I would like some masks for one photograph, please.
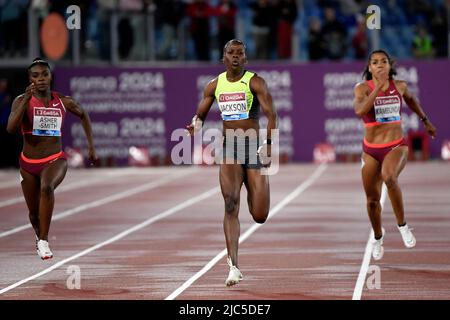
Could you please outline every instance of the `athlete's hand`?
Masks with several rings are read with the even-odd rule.
[[[377,84],[376,87],[379,91],[389,80],[389,73],[384,70],[376,70],[373,76],[377,80]]]
[[[267,144],[268,143],[264,143],[258,148],[257,152],[257,156],[258,156],[263,167],[270,167],[271,163],[271,145]]]
[[[203,125],[203,121],[196,115],[195,115],[192,120],[190,124],[186,126],[187,135],[189,136],[193,136],[195,132],[199,131],[202,127]]]
[[[96,165],[98,161],[98,156],[97,158],[96,152],[94,148],[89,148],[88,153],[88,158],[91,166],[92,166]]]
[[[424,122],[424,126],[429,135],[434,139],[436,137],[436,133],[437,129],[435,127],[429,120],[425,120]]]
[[[26,88],[24,96],[25,101],[26,100],[30,100],[33,95],[35,92],[35,87],[34,83],[32,83]]]

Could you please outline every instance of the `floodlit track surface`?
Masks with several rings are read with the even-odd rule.
[[[34,235],[28,220],[28,212],[22,196],[17,170],[0,170],[0,299],[187,299],[191,300],[266,299],[276,300],[325,299],[449,299],[450,263],[450,164],[441,162],[412,162],[407,164],[399,180],[403,193],[407,221],[417,238],[417,247],[406,249],[397,230],[390,202],[387,197],[383,212],[383,224],[387,232],[384,243],[385,253],[381,261],[363,261],[370,230],[361,180],[359,164],[330,164],[326,165],[302,164],[281,166],[278,173],[270,177],[272,214],[266,224],[255,226],[248,211],[245,186],[242,190],[240,215],[242,240],[239,251],[239,263],[245,280],[230,289],[223,284],[228,273],[224,251],[225,244],[222,226],[223,214],[223,200],[220,193],[217,166],[69,170],[65,180],[55,192],[56,200],[49,240],[55,258],[43,262],[36,254]],[[81,288],[73,288],[77,274]]]

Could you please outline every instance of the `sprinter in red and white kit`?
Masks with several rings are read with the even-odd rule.
[[[430,136],[434,138],[436,134],[436,130],[424,112],[418,101],[408,89],[406,82],[392,79],[396,73],[392,61],[387,52],[377,49],[370,54],[366,68],[363,75],[366,81],[356,85],[354,92],[354,111],[363,120],[365,127],[365,134],[363,143],[362,164],[362,178],[367,200],[367,210],[374,233],[374,237],[372,255],[375,260],[381,259],[383,255],[383,239],[385,232],[381,220],[381,207],[380,200],[383,181],[385,183],[392,206],[404,244],[408,249],[415,246],[416,240],[405,220],[402,193],[398,183],[398,178],[407,161],[408,149],[401,124],[401,115],[402,97],[413,112],[417,114]]]
[[[79,117],[88,141],[90,162],[95,162],[97,158],[93,142],[91,125],[89,117],[85,110],[70,97],[54,92],[50,89],[52,77],[49,63],[37,57],[28,68],[30,84],[26,89],[24,93],[15,98],[9,118],[7,128],[8,132],[13,133],[21,127],[23,138],[23,149],[19,159],[22,190],[29,210],[29,218],[36,234],[36,249],[38,254],[43,260],[52,258],[53,254],[49,248],[48,236],[54,204],[54,190],[64,179],[67,169],[67,162],[62,147],[61,138],[66,110]]]

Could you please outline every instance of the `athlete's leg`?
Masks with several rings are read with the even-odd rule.
[[[401,172],[405,166],[407,161],[408,151],[408,146],[399,146],[393,150],[388,153],[385,157],[382,166],[382,177],[388,189],[388,193],[397,222],[398,225],[401,225],[405,223],[404,218],[404,210],[402,194],[401,190],[398,184],[398,177]]]
[[[382,185],[381,166],[379,162],[367,154],[363,152],[362,159],[363,163],[362,168],[362,177],[364,189],[366,194],[367,204],[367,209],[370,221],[376,238],[380,238],[382,235],[381,206],[380,202]]]
[[[63,159],[59,159],[48,165],[41,173],[40,198],[39,214],[40,226],[39,230],[40,232],[39,239],[44,240],[48,240],[48,234],[50,226],[54,205],[54,191],[58,185],[62,182],[65,176],[67,169],[67,161]]]
[[[21,184],[24,196],[29,212],[29,219],[31,223],[37,237],[39,237],[39,210],[40,188],[40,182],[39,178],[33,175],[22,169],[20,169],[20,173],[22,178]]]
[[[264,223],[268,217],[270,206],[270,195],[269,180],[267,175],[262,175],[261,170],[255,169],[247,169],[246,172],[244,181],[248,192],[247,199],[250,212],[255,222],[260,223]]]
[[[223,224],[226,241],[227,251],[233,265],[238,267],[238,245],[240,233],[240,224],[238,219],[240,199],[240,192],[244,178],[244,170],[240,164],[221,164],[220,169],[220,184],[225,206],[225,211]]]

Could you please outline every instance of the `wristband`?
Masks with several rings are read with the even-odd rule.
[[[192,122],[191,123],[194,128],[195,132],[196,131],[202,128],[203,124],[203,121],[197,116],[199,115],[195,115],[192,119]]]
[[[267,139],[264,141],[264,145],[265,144],[271,145],[272,144],[271,139]]]
[[[425,116],[419,119],[423,122],[424,122],[428,120],[429,119]]]

